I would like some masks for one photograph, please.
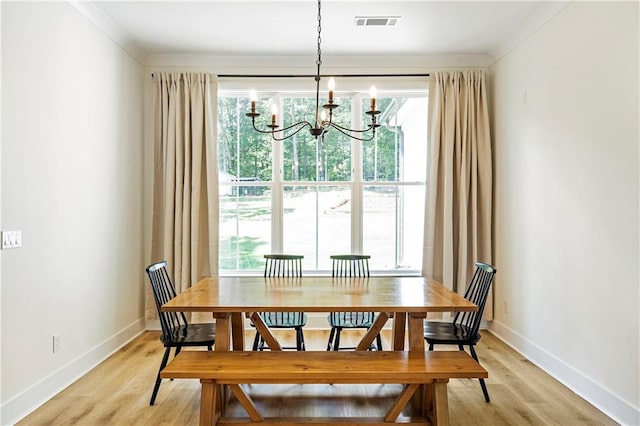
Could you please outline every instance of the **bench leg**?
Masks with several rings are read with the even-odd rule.
[[[230,384],[229,386],[232,391],[240,403],[246,411],[253,422],[263,422],[264,418],[249,396],[247,395],[239,384]]]
[[[419,384],[410,384],[405,386],[403,391],[396,400],[392,407],[390,408],[385,417],[385,422],[395,422],[397,418],[410,400],[413,395],[420,386]]]
[[[211,380],[201,380],[201,395],[200,418],[200,426],[211,426],[215,424],[219,417],[219,404],[216,403],[219,398],[218,392],[219,386]]]
[[[433,413],[432,422],[434,425],[447,426],[449,425],[448,397],[447,390],[447,381],[437,381],[433,383],[433,398],[432,409]]]

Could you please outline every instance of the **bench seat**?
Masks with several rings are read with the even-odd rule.
[[[201,425],[230,422],[231,418],[221,418],[220,385],[228,385],[251,418],[245,424],[266,421],[240,384],[398,384],[405,385],[402,393],[380,422],[385,423],[394,422],[410,400],[418,400],[419,414],[410,421],[416,423],[448,424],[448,409],[446,385],[450,378],[488,378],[487,371],[463,351],[431,351],[419,352],[397,351],[297,351],[293,352],[269,351],[212,351],[183,351],[169,363],[161,373],[161,377],[177,379],[200,379],[202,386],[201,413]],[[318,419],[298,419],[294,421],[316,423]],[[233,417],[233,423],[238,424],[240,420]],[[276,420],[266,418],[267,423]]]

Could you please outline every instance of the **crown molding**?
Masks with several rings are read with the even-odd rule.
[[[67,0],[69,4],[73,7],[89,21],[94,25],[108,37],[139,62],[144,65],[145,54],[142,50],[136,47],[127,33],[107,16],[91,0]]]
[[[151,55],[147,56],[145,65],[151,70],[168,69],[174,68],[212,71],[221,74],[239,74],[264,73],[280,74],[287,73],[302,73],[315,74],[315,58],[308,56],[226,56],[200,55]],[[398,73],[415,72],[419,73],[443,69],[474,68],[488,68],[491,64],[490,58],[486,55],[434,55],[430,56],[331,56],[323,59],[323,72],[338,73],[371,73],[373,68],[378,73]]]
[[[518,28],[510,33],[506,36],[490,50],[489,55],[492,60],[491,66],[496,63],[530,36],[572,2],[574,0],[553,1],[543,2],[539,8],[534,11]]]

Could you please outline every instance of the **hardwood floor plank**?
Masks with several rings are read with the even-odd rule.
[[[18,425],[194,425],[199,425],[200,385],[198,380],[163,380],[154,406],[148,406],[155,377],[164,349],[159,341],[159,332],[145,332],[140,336],[22,420]],[[484,332],[477,348],[481,363],[489,372],[489,378],[486,382],[492,403],[485,403],[478,380],[452,379],[448,386],[449,417],[451,425],[509,425],[615,425],[615,422],[556,380],[551,377],[488,332]],[[399,385],[249,385],[244,389],[250,393],[257,407],[265,416],[307,417],[355,417],[370,416],[383,417],[403,388]],[[311,350],[325,350],[328,338],[328,330],[305,330],[306,347]],[[295,345],[295,335],[289,331],[276,330],[275,334],[284,346]],[[343,332],[341,340],[345,346],[356,346],[361,331]],[[233,399],[228,412],[233,415],[246,417],[246,411]],[[390,348],[391,333],[385,329],[382,334],[384,348]],[[245,347],[251,347],[254,329],[246,329]],[[352,394],[361,395],[361,398],[350,398]],[[445,346],[437,349],[453,349]]]

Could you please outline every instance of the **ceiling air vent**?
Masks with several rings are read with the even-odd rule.
[[[395,26],[401,17],[399,16],[356,16],[354,22],[356,27],[372,27],[391,26]]]

